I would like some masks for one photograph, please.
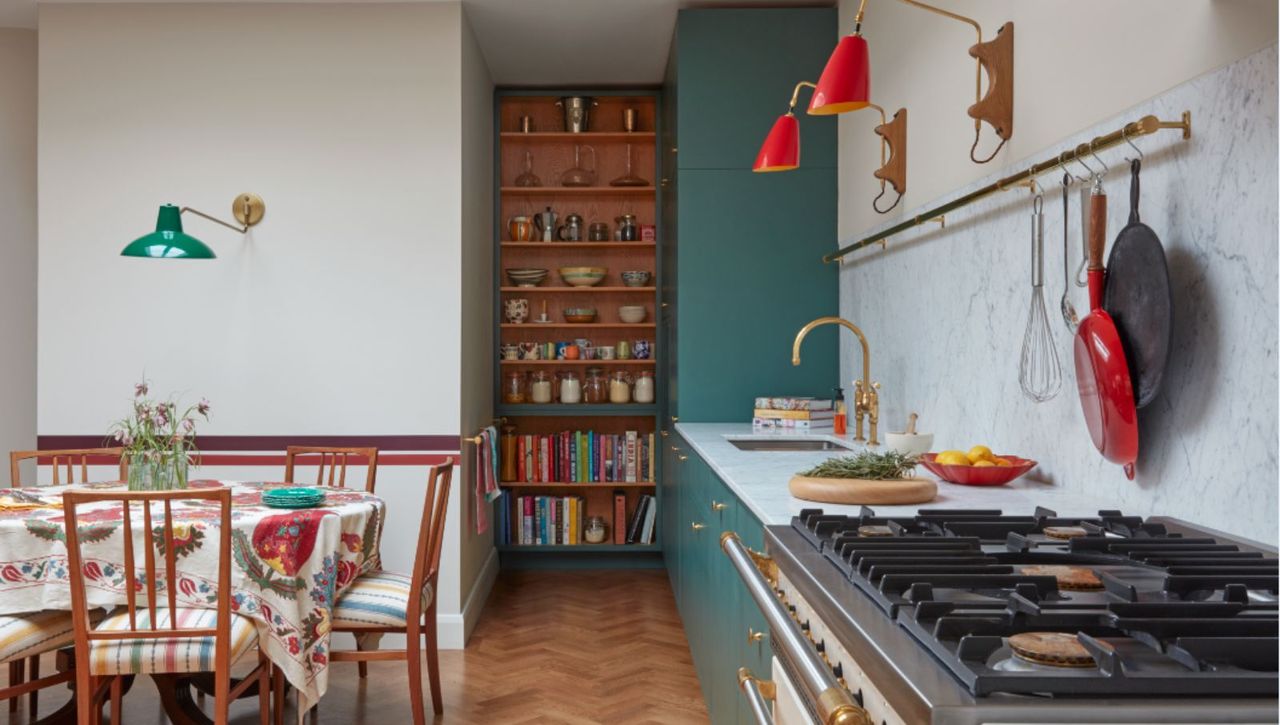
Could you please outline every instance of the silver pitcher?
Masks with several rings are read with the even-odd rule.
[[[598,101],[591,97],[581,96],[572,96],[568,97],[562,97],[556,102],[557,106],[562,108],[564,119],[564,131],[575,133],[581,133],[589,130],[589,119],[590,109],[598,105]]]
[[[549,206],[544,211],[533,215],[533,223],[539,234],[542,242],[554,242],[557,228],[556,223],[559,215]]]

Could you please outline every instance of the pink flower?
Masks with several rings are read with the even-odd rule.
[[[202,398],[196,407],[198,413],[207,418],[211,406],[209,400]]]
[[[135,397],[142,397],[148,394],[149,390],[148,382],[144,381],[135,385]]]
[[[184,418],[182,422],[182,427],[185,432],[190,433],[194,431],[195,427],[195,422],[190,418]]]

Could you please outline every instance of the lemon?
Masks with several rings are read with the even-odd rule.
[[[1008,467],[1013,465],[1009,460],[1001,457],[994,457],[990,460],[997,466],[1002,467]]]
[[[998,465],[990,460],[978,460],[971,465],[974,467],[995,467]]]
[[[974,445],[969,451],[967,455],[968,460],[975,465],[978,461],[990,460],[994,457],[991,450],[987,446],[981,445]]]
[[[935,461],[940,464],[947,465],[969,465],[970,461],[964,452],[956,450],[946,450],[936,456]]]

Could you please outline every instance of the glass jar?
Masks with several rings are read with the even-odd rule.
[[[638,373],[633,386],[633,398],[636,403],[653,403],[655,399],[655,382],[653,373],[650,371],[642,371]]]
[[[576,372],[570,371],[566,371],[558,374],[559,382],[559,399],[561,404],[576,404],[582,402],[582,384]]]
[[[535,371],[530,375],[529,392],[529,398],[530,402],[538,404],[547,404],[552,402],[553,396],[553,383],[551,374],[545,371]]]
[[[504,374],[503,380],[502,395],[503,402],[509,404],[519,404],[528,402],[528,394],[526,376],[524,372],[518,371],[509,371]]]
[[[617,371],[609,374],[609,402],[617,404],[622,404],[631,402],[631,390],[632,378],[626,371]]]
[[[583,387],[583,397],[586,403],[603,403],[608,402],[608,383],[600,367],[590,367],[586,369]]]
[[[589,516],[584,529],[584,537],[587,543],[596,544],[604,543],[607,539],[609,530],[604,518],[600,516]]]
[[[638,238],[638,229],[636,223],[636,216],[632,214],[624,214],[615,218],[618,225],[617,230],[617,238],[621,241],[636,241]]]

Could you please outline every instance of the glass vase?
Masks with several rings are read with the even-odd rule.
[[[188,480],[188,461],[185,453],[166,451],[134,454],[130,457],[128,471],[128,491],[158,491],[186,489]]]

